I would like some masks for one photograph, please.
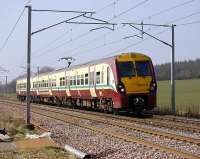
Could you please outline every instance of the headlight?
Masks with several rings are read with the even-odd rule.
[[[156,91],[157,89],[157,84],[155,82],[151,82],[150,87],[150,91]]]
[[[118,91],[121,93],[125,93],[125,88],[123,83],[121,81],[117,86]]]

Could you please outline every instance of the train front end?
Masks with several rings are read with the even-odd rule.
[[[118,102],[122,109],[125,109],[129,111],[135,111],[139,113],[145,110],[152,110],[155,106],[156,108],[156,99],[157,85],[155,76],[154,69],[151,59],[147,56],[142,54],[136,53],[125,53],[127,54],[122,54],[118,56],[117,56],[116,60],[117,70],[117,75],[118,79],[117,88],[118,92],[120,95]]]

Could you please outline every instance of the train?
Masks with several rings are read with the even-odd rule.
[[[35,103],[39,103],[57,105],[67,106],[75,108],[84,108],[96,110],[102,110],[106,112],[111,112],[117,114],[122,111],[141,113],[145,111],[152,111],[156,106],[157,85],[154,68],[150,57],[144,54],[131,52],[129,53],[123,53],[110,57],[101,59],[78,65],[72,66],[68,68],[64,68],[51,72],[38,74],[32,77],[31,76],[30,101]],[[26,100],[26,78],[21,78],[16,81],[16,89],[17,99],[21,101]]]

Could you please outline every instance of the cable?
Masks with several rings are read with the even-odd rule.
[[[193,16],[196,15],[200,14],[200,11],[196,12],[190,14],[186,16],[181,17],[171,21],[168,23],[173,23],[177,21],[181,21],[182,20]]]
[[[119,17],[124,14],[125,14],[130,11],[142,5],[148,1],[150,0],[143,0],[143,1],[138,3],[130,8],[120,13],[114,17],[109,20],[108,21],[108,22],[113,20],[114,19],[118,18]],[[50,52],[63,46],[66,45],[66,42],[63,43],[51,49],[49,49],[46,51],[40,54],[41,55],[43,55]],[[83,37],[91,33],[92,32],[88,31],[86,32],[79,36],[82,37]],[[73,41],[75,40],[73,40],[71,41],[67,41],[67,43],[70,42],[69,43]],[[76,38],[74,39],[78,39],[80,38]]]
[[[48,46],[52,45],[53,44],[57,41],[64,37],[66,35],[71,31],[69,30],[65,32],[57,37],[53,40],[48,43],[48,44],[41,48],[32,52],[34,56],[35,54],[34,53],[36,53],[40,51],[41,50],[42,50]]]
[[[141,2],[140,2],[132,7],[131,7],[128,9],[120,13],[114,17],[110,20],[108,21],[110,21],[124,14],[125,14],[130,11],[137,8],[138,7],[144,4],[150,0],[145,0]]]
[[[141,18],[142,20],[149,19],[153,17],[157,16],[170,11],[175,9],[186,5],[195,1],[196,0],[191,0],[184,2],[171,7],[164,10],[162,10],[149,16],[147,16],[143,18]]]
[[[8,41],[12,35],[15,29],[23,14],[25,10],[25,7],[24,7],[18,18],[16,22],[12,28],[9,34],[8,35],[8,36],[2,46],[0,50],[0,54],[1,53],[7,44]]]
[[[46,50],[43,52],[37,55],[37,56],[41,56],[48,53],[53,51],[67,44],[68,43],[72,42],[72,40],[69,40],[65,42],[60,44],[60,45],[57,46],[53,48]],[[89,33],[87,32],[85,33],[84,33],[74,38],[74,40],[78,39],[85,36],[85,35]]]
[[[151,39],[151,37],[147,38],[136,43],[129,45],[122,49],[120,49],[116,51],[110,53],[105,56],[107,56],[111,54],[112,55],[114,53],[119,52],[131,47],[139,44],[143,42],[144,41]],[[200,10],[199,12],[195,12],[189,15],[179,18],[176,19],[165,24],[167,24],[172,23],[177,21],[181,21],[182,20],[198,14],[200,14]],[[179,24],[178,26],[184,25],[195,24],[200,23],[200,21],[196,21],[189,23]],[[155,36],[163,33],[169,30],[170,29],[166,29],[154,35]]]
[[[114,53],[123,51],[124,50],[131,47],[139,44],[143,42],[144,41],[151,39],[151,37],[150,37],[148,38],[147,38],[136,43],[129,45],[122,49],[120,49],[116,51],[114,51]],[[180,21],[187,18],[195,15],[200,14],[200,12],[197,12],[193,13],[189,15],[179,18],[176,19],[165,24],[168,24],[172,22]],[[200,23],[200,21],[194,21],[196,22],[187,23],[181,25],[186,25],[191,24]],[[165,30],[160,32],[154,35],[155,36],[163,33],[167,31],[168,29]],[[112,51],[111,55],[113,53]],[[110,55],[110,54],[111,53],[107,54]],[[97,49],[96,47],[95,49]]]
[[[98,13],[99,13],[107,8],[112,6],[116,4],[116,3],[120,1],[121,0],[117,0],[113,2],[112,2],[105,6],[96,11]]]
[[[188,23],[177,24],[177,26],[183,26],[195,24],[199,24],[200,23],[200,19],[199,21],[188,22]]]
[[[186,5],[195,1],[196,0],[188,0],[190,1],[186,1],[184,2],[171,7],[155,13],[149,16],[142,18],[140,19],[144,20],[149,18],[150,16],[151,18],[162,14],[163,14],[167,12],[175,9]],[[72,49],[69,51],[67,52],[71,52],[78,49],[82,46],[85,46],[87,44],[91,44],[91,42],[96,41],[96,39],[100,38],[98,37],[97,37],[93,39],[88,42],[85,43],[80,45],[77,47],[73,49]],[[147,31],[151,30],[152,28],[151,26],[148,30],[147,28]],[[108,32],[111,33],[113,32]],[[102,35],[101,37],[103,37]]]
[[[106,46],[115,44],[120,42],[124,39],[118,39],[120,40],[116,40],[109,42],[110,43],[100,45],[89,49],[87,49],[81,52],[85,52],[88,51],[86,52],[93,50],[97,50],[95,49],[101,48]],[[75,53],[69,56],[74,56],[80,54],[80,52],[76,52],[78,53]]]
[[[187,1],[185,2],[174,6],[159,12],[151,15],[151,18],[155,16],[157,16],[161,14],[165,13],[176,8],[183,6],[190,3],[194,1],[195,0],[189,0],[191,1]],[[115,17],[116,18],[124,14],[129,11],[131,10],[129,9],[133,8],[132,9],[135,7],[130,7],[132,8],[126,9],[128,10],[122,12]],[[101,45],[94,48],[90,49],[86,49],[88,50],[91,50],[100,48],[105,46],[107,45]],[[181,20],[182,19],[198,14],[198,13],[193,14],[195,13],[189,15],[185,17],[182,17]],[[179,19],[172,20],[175,21],[180,20],[180,17]],[[144,3],[148,1],[143,1],[140,3]],[[80,47],[76,47],[78,48],[74,48],[73,50],[75,50]],[[79,53],[76,53],[72,55],[76,55]],[[120,41],[122,40],[117,40],[117,42]],[[114,19],[113,17],[111,20]],[[142,40],[140,43],[143,42]],[[89,43],[88,41],[86,44]],[[85,45],[80,45],[83,46]],[[149,28],[148,30],[150,30]],[[95,39],[97,39],[96,37]],[[137,42],[136,44],[138,44]],[[70,50],[69,52],[71,52]]]
[[[179,21],[192,16],[199,14],[200,12],[197,12],[193,13],[189,15],[179,18],[176,19],[170,22],[166,23],[167,24],[171,23],[172,22]],[[120,51],[119,52],[124,50],[125,49],[126,49],[133,46],[143,42],[144,41],[146,40],[142,40],[138,43],[139,42],[130,45],[125,48],[118,50],[116,51]],[[95,50],[99,48],[103,47],[106,45],[101,45],[96,47],[95,47],[91,49],[87,49],[86,51],[90,50],[89,51],[96,49]],[[166,30],[163,31],[156,34],[157,35],[158,35],[166,31]],[[74,53],[76,54],[72,54],[71,56],[77,55],[79,53]],[[121,40],[116,40],[118,44]],[[109,44],[114,44],[115,42],[114,43],[112,42]],[[150,30],[148,27],[147,31]],[[197,22],[200,23],[200,21]],[[150,39],[152,38],[147,38]]]
[[[184,6],[195,1],[196,0],[190,0],[185,2],[184,2],[180,4],[176,5],[166,9],[153,14],[150,16],[142,18],[143,20],[148,18],[151,17],[151,18],[162,14],[174,9],[178,8],[179,7]],[[134,9],[147,2],[149,0],[144,0],[146,1],[143,1],[128,9],[122,12],[113,18],[108,21],[110,21],[128,12],[133,9]],[[78,48],[80,47],[78,47],[73,50],[76,50]],[[147,29],[150,30],[151,30],[151,28]],[[97,39],[96,37],[95,40]],[[88,44],[90,43],[89,41]],[[93,39],[92,41],[94,41]]]
[[[46,45],[46,46],[36,50],[37,51],[33,51],[34,54],[35,52],[37,56],[38,51],[39,53],[41,49],[42,50],[47,47],[49,47],[49,45],[51,45],[55,43],[57,41],[63,37],[69,32],[71,31],[69,29],[67,32],[62,35],[64,36],[60,35],[62,36],[59,36]],[[117,0],[113,2],[108,4],[108,5],[105,6],[96,11],[96,13],[98,13],[111,6],[115,3],[119,2],[121,0]],[[68,41],[59,45],[58,47],[54,47],[53,50],[57,48],[61,47],[66,43],[73,41],[71,40],[69,41]],[[82,35],[79,36],[82,37]],[[32,0],[28,0],[30,1]],[[75,39],[77,39],[76,37]]]
[[[28,0],[25,4],[25,5],[29,5],[31,2],[31,0]]]

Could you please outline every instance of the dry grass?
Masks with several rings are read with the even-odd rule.
[[[37,149],[17,150],[13,152],[1,152],[0,155],[0,159],[44,159],[58,159],[56,158],[63,159],[75,159],[75,157],[62,149],[54,147],[44,147],[46,148]],[[27,132],[32,133],[37,133],[34,131],[30,131],[24,128],[24,124],[25,124],[24,120],[21,118],[13,118],[13,114],[7,114],[9,113],[5,111],[7,110],[2,109],[0,104],[0,127],[3,128],[5,127],[7,132],[8,132],[8,135],[13,138],[14,141],[20,140],[24,139],[25,135]]]
[[[14,152],[0,153],[0,159],[74,159],[76,158],[65,151],[61,149],[53,147],[47,147],[39,150],[26,150],[18,151]]]

